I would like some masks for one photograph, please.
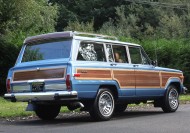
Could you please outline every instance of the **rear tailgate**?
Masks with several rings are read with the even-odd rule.
[[[72,90],[68,90],[66,86],[66,81],[65,77],[67,77],[66,74],[68,70],[67,63],[62,63],[58,65],[50,65],[46,66],[42,65],[35,65],[35,67],[31,67],[23,69],[23,66],[22,68],[18,67],[13,68],[9,74],[9,76],[11,72],[13,76],[12,80],[10,77],[11,83],[11,92],[4,95],[5,99],[13,101],[13,102],[18,101],[28,102],[35,101],[48,101],[73,100],[77,100],[78,98],[78,94],[77,92]]]
[[[67,69],[67,62],[63,62],[56,65],[54,64],[49,65],[51,64],[36,65],[38,64],[33,65],[31,64],[27,66],[17,67],[13,68],[11,86],[11,91],[12,93],[23,92],[40,92],[53,91],[66,90],[65,79],[65,77]]]

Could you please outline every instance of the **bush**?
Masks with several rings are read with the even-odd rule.
[[[15,46],[17,45],[13,45],[9,43],[8,43],[3,40],[0,39],[0,49],[1,47],[0,51],[1,55],[0,56],[0,94],[1,94],[5,93],[6,89],[5,90],[6,86],[6,79],[8,71],[14,64],[17,58],[18,52],[19,54],[20,47]]]
[[[0,70],[0,94],[4,93],[6,88],[5,86],[8,69],[9,69],[13,66],[15,62],[23,42],[26,37],[38,34],[46,33],[54,31],[54,25],[56,24],[55,20],[57,17],[57,5],[53,6],[50,4],[45,0],[39,0],[41,1],[33,0],[24,0],[20,1],[16,0],[0,0]]]

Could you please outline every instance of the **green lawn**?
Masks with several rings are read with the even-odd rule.
[[[34,114],[34,112],[29,111],[25,111],[26,107],[27,107],[27,103],[25,102],[19,102],[13,103],[4,99],[1,96],[0,99],[0,118],[18,117],[19,116],[29,116]],[[62,107],[61,110],[61,112],[66,112],[70,111],[65,107]]]
[[[180,97],[180,101],[190,101],[190,95],[181,95]]]
[[[26,112],[25,109],[27,105],[27,103],[22,103],[20,102],[14,103],[4,100],[1,96],[0,98],[0,118],[14,117],[19,116],[28,116],[34,114],[31,112]]]
[[[25,116],[33,115],[35,113],[31,112],[25,111],[25,109],[27,105],[27,103],[19,102],[14,103],[4,100],[1,96],[0,98],[0,118],[8,118],[12,117]],[[190,101],[190,95],[181,95],[180,97],[180,101],[184,102],[185,101]],[[66,107],[62,107],[61,110],[62,114],[64,112],[69,112],[69,111]],[[135,104],[134,106],[136,106]]]

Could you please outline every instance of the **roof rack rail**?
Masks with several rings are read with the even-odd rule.
[[[96,34],[92,33],[82,32],[75,31],[74,30],[73,35],[79,36],[92,37],[98,38],[101,39],[107,39],[114,40],[118,40],[118,38],[114,36],[109,36],[100,34]]]

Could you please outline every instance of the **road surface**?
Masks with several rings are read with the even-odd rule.
[[[157,108],[143,109],[129,109],[125,112],[120,114],[115,115],[110,121],[98,122],[94,122],[89,116],[89,114],[85,113],[78,115],[70,113],[59,116],[56,120],[50,121],[43,121],[37,118],[22,120],[11,121],[1,120],[0,125],[0,133],[190,133],[190,104],[185,104],[180,106],[177,112],[173,113],[163,113],[161,109]]]

